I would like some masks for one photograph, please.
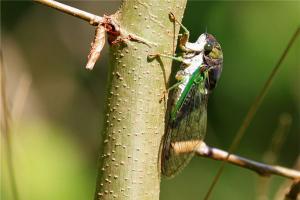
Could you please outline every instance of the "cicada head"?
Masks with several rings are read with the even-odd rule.
[[[210,34],[206,33],[203,33],[200,37],[203,35],[205,36],[205,42],[203,50],[203,58],[204,62],[207,66],[208,74],[205,85],[208,90],[208,91],[212,91],[216,86],[217,82],[219,79],[222,71],[223,63],[223,53],[220,45],[216,39],[215,38],[215,37]]]
[[[204,56],[205,55],[207,59],[215,60],[219,60],[219,61],[223,59],[223,55],[222,50],[220,45],[213,35],[206,33],[205,33],[201,35],[205,35],[205,43],[203,48],[204,52]]]

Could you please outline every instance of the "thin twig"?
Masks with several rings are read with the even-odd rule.
[[[1,77],[0,75],[1,81],[1,106],[2,110],[1,123],[1,131],[3,134],[4,140],[3,138],[4,148],[5,148],[7,157],[8,173],[10,180],[13,197],[16,200],[20,199],[19,198],[19,194],[17,184],[14,167],[13,161],[13,157],[12,142],[10,125],[11,117],[7,102],[6,83],[6,79],[5,74],[6,76],[3,58],[3,53],[1,49],[0,54],[0,71]]]
[[[76,8],[66,5],[56,1],[50,0],[33,0],[39,3],[50,7],[68,14],[84,20],[90,23],[91,25],[96,26],[103,21],[103,17],[98,16]]]
[[[279,166],[269,165],[261,163],[239,156],[231,154],[228,158],[229,153],[223,150],[208,146],[204,141],[196,140],[192,140],[190,141],[186,141],[176,142],[172,143],[172,147],[174,152],[178,154],[195,152],[199,156],[210,158],[216,160],[223,161],[227,159],[227,162],[257,172],[259,175],[264,176],[277,175],[285,177],[291,179],[296,180],[300,179],[300,171],[295,170]],[[196,146],[198,147],[195,150],[194,147]]]
[[[249,169],[258,173],[259,175],[264,176],[277,175],[281,176],[295,180],[300,179],[300,171],[295,170],[279,166],[269,165],[258,162],[245,158],[236,155],[230,154],[228,161],[230,163],[241,167]],[[228,153],[228,152],[206,145],[205,143],[201,141],[201,143],[197,149],[195,151],[197,155],[204,157],[211,158],[215,160],[225,161],[223,160],[227,159]]]
[[[30,75],[24,73],[21,77],[18,84],[16,91],[14,95],[11,111],[12,118],[14,122],[13,127],[17,127],[19,126],[15,124],[18,123],[19,123],[20,120],[24,110],[24,106],[30,92],[30,88],[31,86],[32,80]]]
[[[299,197],[300,189],[300,180],[296,181],[295,181],[290,188],[289,192],[285,195],[285,200],[297,200],[298,195]]]
[[[283,183],[278,190],[274,198],[274,200],[283,200],[281,199],[287,200],[288,198],[287,199],[288,194],[292,192],[293,194],[294,192],[294,195],[297,190],[295,191],[296,188],[294,188],[297,181],[299,181],[300,180],[295,180],[291,182],[292,181],[288,180]],[[297,159],[293,168],[293,169],[298,170],[300,170],[300,154]],[[300,190],[299,192],[300,188],[298,188],[298,193],[299,196]]]
[[[88,62],[87,63],[86,68],[92,70],[95,64],[98,59],[103,48],[105,44],[105,32],[109,33],[108,40],[110,44],[115,44],[122,41],[123,43],[127,39],[131,41],[142,43],[150,47],[153,45],[158,46],[154,43],[151,43],[143,38],[140,37],[132,33],[130,34],[125,31],[120,29],[119,25],[115,22],[111,16],[107,16],[101,17],[73,7],[66,5],[56,1],[50,0],[33,0],[41,4],[48,6],[57,10],[76,17],[84,20],[88,22],[92,25],[97,27],[96,32],[88,58]]]
[[[263,157],[263,161],[268,163],[272,164],[276,163],[277,159],[277,156],[280,152],[283,146],[283,144],[286,138],[292,123],[292,117],[291,115],[287,113],[284,113],[280,115],[277,129],[276,129],[275,133],[274,133],[268,149],[264,154]]]
[[[227,159],[224,159],[221,166],[218,171],[212,182],[206,195],[204,199],[207,200],[209,199],[211,192],[212,194],[213,189],[221,175],[225,166],[227,160],[230,156],[231,153],[234,152],[244,135],[252,120],[263,100],[272,83],[273,80],[287,54],[300,32],[300,28],[298,27],[297,29],[290,40],[287,46],[282,55],[278,61],[264,85],[262,89],[254,101],[248,112],[245,117],[243,122],[238,130],[233,142],[232,143],[228,151]]]
[[[263,159],[261,160],[265,163],[273,164],[277,162],[278,156],[282,148],[288,132],[292,123],[292,119],[291,115],[287,113],[284,113],[280,115],[278,125],[272,137],[272,139],[269,147],[263,155]],[[270,183],[270,179],[264,178],[266,177],[260,177],[257,186],[257,199],[262,200],[268,199],[268,191]]]

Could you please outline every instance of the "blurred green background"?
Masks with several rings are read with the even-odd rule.
[[[95,185],[98,151],[100,145],[108,66],[106,49],[92,72],[85,70],[86,59],[94,33],[94,28],[81,20],[61,13],[47,7],[31,2],[1,1],[1,48],[3,52],[9,102],[9,107],[12,111],[12,138],[15,170],[21,199],[92,199]],[[183,22],[191,32],[191,41],[196,40],[199,35],[206,30],[214,35],[222,45],[224,56],[223,74],[217,88],[209,100],[207,143],[220,148],[228,148],[248,109],[275,65],[292,35],[300,24],[300,1],[280,2],[230,2],[188,1]],[[264,154],[268,148],[278,125],[279,116],[283,113],[289,113],[293,120],[292,126],[284,139],[283,147],[277,157],[276,164],[292,167],[299,155],[300,133],[300,38],[298,38],[287,57],[260,109],[237,150],[238,154],[261,161]],[[183,172],[172,180],[162,180],[161,199],[202,199],[219,167],[219,162],[196,157]],[[214,192],[211,199],[258,199],[257,188],[261,186],[257,175],[250,171],[227,165],[225,171]],[[99,15],[112,14],[119,6],[119,1],[67,1],[68,4]],[[1,166],[1,199],[11,199],[5,155],[1,144],[2,161]],[[273,177],[267,194],[273,199],[284,179]]]

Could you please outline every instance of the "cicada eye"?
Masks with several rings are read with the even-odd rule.
[[[211,43],[206,43],[204,47],[204,50],[206,54],[210,53],[211,52],[213,48]]]

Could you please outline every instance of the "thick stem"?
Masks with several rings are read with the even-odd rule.
[[[174,25],[170,20],[167,14],[171,11],[181,20],[186,3],[186,0],[171,1],[160,1],[158,5],[157,0],[131,0],[129,1],[124,1],[118,13],[114,16],[121,29],[126,31],[129,34],[133,34],[151,43],[147,44],[128,40],[124,37],[124,41],[113,45],[110,52],[111,56],[111,65],[105,128],[104,130],[105,138],[103,145],[103,152],[99,160],[103,162],[99,168],[99,176],[97,182],[96,199],[148,199],[155,200],[159,199],[160,181],[160,157],[159,152],[161,141],[165,126],[164,122],[165,114],[165,103],[160,102],[160,98],[166,88],[171,66],[171,60],[165,59],[160,63],[155,60],[151,61],[147,60],[147,56],[152,53],[163,53],[172,54],[174,48],[173,44],[174,34],[177,35],[179,27],[176,28],[176,33],[174,33]]]
[[[96,198],[103,199],[159,199],[160,177],[160,145],[165,126],[164,122],[166,109],[165,103],[160,102],[161,96],[166,89],[171,69],[171,60],[167,59],[159,62],[155,60],[151,62],[147,59],[148,55],[155,53],[174,54],[179,28],[169,20],[169,12],[174,13],[177,18],[181,20],[187,0],[165,1],[149,0],[124,0],[119,12],[113,16],[121,29],[121,36],[127,35],[127,37],[119,38],[118,43],[113,45],[111,49],[111,67],[106,117],[106,123],[104,131],[103,153],[100,158],[99,175],[97,181]],[[52,0],[35,0],[35,1],[84,20],[93,25],[103,22],[103,18]]]

